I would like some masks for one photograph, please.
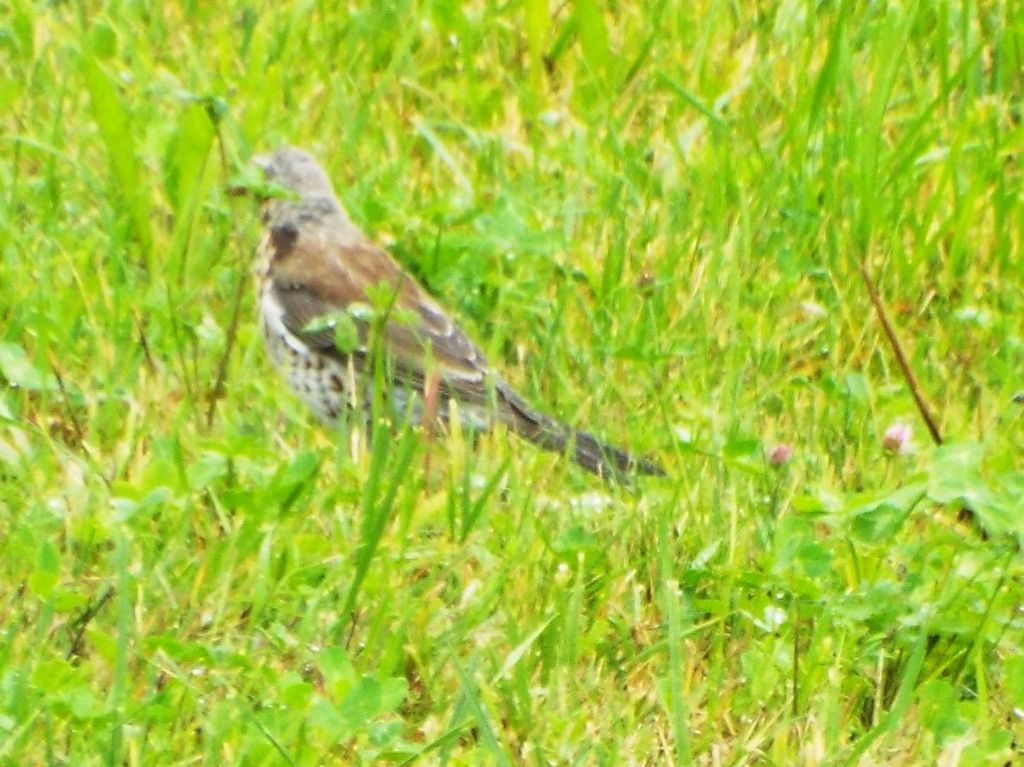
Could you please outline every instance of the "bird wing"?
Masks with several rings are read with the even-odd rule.
[[[283,225],[270,231],[270,245],[273,250],[270,274],[272,291],[283,312],[282,321],[286,328],[312,347],[340,359],[345,355],[336,347],[333,329],[306,330],[311,321],[347,309],[357,303],[372,304],[367,288],[381,285],[394,292],[392,305],[382,330],[384,346],[399,371],[414,385],[422,386],[430,360],[430,369],[439,371],[442,383],[458,389],[457,399],[486,403],[489,370],[483,354],[458,326],[410,275],[403,270],[385,251],[367,240],[333,237],[330,231],[316,231]],[[359,335],[357,354],[367,354],[371,330],[366,320],[353,316]]]

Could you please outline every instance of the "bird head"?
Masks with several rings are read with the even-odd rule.
[[[268,181],[284,187],[296,193],[303,200],[324,197],[333,199],[335,195],[330,180],[312,155],[304,150],[286,146],[269,155],[257,155],[252,158],[253,164],[262,169]]]

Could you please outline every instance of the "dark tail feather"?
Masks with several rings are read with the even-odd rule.
[[[601,476],[619,478],[626,474],[633,473],[654,476],[665,476],[666,472],[661,466],[649,460],[634,456],[624,450],[598,440],[588,433],[581,431],[572,431],[573,457],[578,464],[590,471]]]
[[[506,387],[500,391],[511,410],[510,417],[505,419],[506,425],[519,435],[544,449],[561,453],[565,453],[571,444],[572,458],[585,469],[604,478],[625,481],[631,473],[655,476],[665,476],[666,472],[661,466],[651,461],[634,456],[621,449],[598,440],[587,432],[576,430],[534,410],[521,398]]]

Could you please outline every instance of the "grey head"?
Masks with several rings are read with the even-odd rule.
[[[349,217],[334,191],[328,176],[311,154],[303,149],[285,146],[268,155],[260,155],[252,158],[252,163],[263,170],[268,180],[297,193],[298,201],[271,197],[263,201],[261,217],[265,225],[273,227],[289,227],[294,230],[311,222],[326,223],[333,239],[341,244],[360,242],[365,238]]]
[[[253,163],[264,171],[268,180],[294,191],[304,201],[320,198],[336,199],[332,185],[325,172],[310,153],[302,149],[287,146],[279,149],[270,155],[258,155],[253,158]]]

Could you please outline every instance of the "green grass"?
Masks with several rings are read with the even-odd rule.
[[[604,3],[384,2],[344,11],[329,3],[14,3],[0,7],[0,699],[0,763],[15,765],[355,764],[534,765],[1006,765],[1024,753],[1024,563],[1024,408],[1011,400],[1024,386],[1024,17],[1014,3],[703,2]],[[519,390],[551,412],[668,465],[672,479],[614,488],[501,432],[481,438],[380,432],[376,443],[326,432],[273,375],[256,331],[251,269],[259,224],[254,204],[225,190],[250,155],[286,142],[309,148],[325,163],[352,215],[450,308]],[[869,268],[947,444],[933,448],[857,270]],[[896,422],[913,426],[911,450],[886,453],[882,435]],[[779,443],[794,446],[792,460],[776,468],[765,457]],[[968,508],[984,531],[957,519]]]

